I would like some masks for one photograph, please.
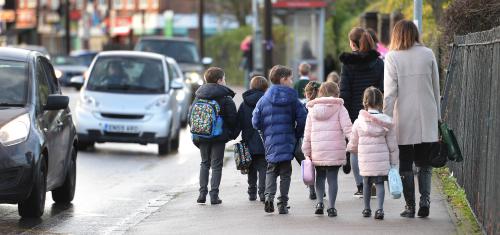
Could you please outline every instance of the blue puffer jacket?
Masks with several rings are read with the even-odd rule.
[[[264,139],[264,143],[266,151],[266,160],[271,163],[276,163],[293,160],[294,152],[297,139],[302,137],[304,132],[305,123],[307,115],[304,107],[300,102],[296,91],[289,87],[278,85],[274,85],[269,89],[259,101],[256,106],[253,113],[252,123],[254,128],[262,132]]]

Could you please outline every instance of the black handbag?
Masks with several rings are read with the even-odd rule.
[[[294,151],[294,157],[299,164],[300,166],[302,162],[304,159],[305,161],[305,156],[303,152],[302,151],[301,147],[303,142],[303,138],[301,138],[297,140]]]
[[[447,162],[449,156],[448,152],[448,148],[446,144],[442,141],[432,143],[429,156],[430,156],[430,165],[435,168],[440,168],[445,166]]]

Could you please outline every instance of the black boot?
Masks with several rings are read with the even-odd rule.
[[[197,200],[198,201],[196,202],[201,204],[206,202],[206,195],[202,194],[200,194]]]
[[[274,202],[271,200],[266,200],[265,203],[265,212],[269,213],[273,213],[274,211]]]
[[[361,185],[357,185],[357,192],[355,192],[353,196],[358,198],[362,198],[363,196],[363,184],[359,184]]]
[[[279,202],[278,204],[278,208],[279,214],[288,214],[288,206],[287,202]]]
[[[309,196],[310,200],[316,200],[317,198],[316,192],[315,191],[315,187],[313,186],[309,186],[309,190],[310,192]]]
[[[420,207],[418,211],[418,217],[423,218],[428,217],[429,215],[429,211],[430,213],[429,207]]]
[[[403,192],[406,203],[405,210],[400,214],[402,217],[413,218],[415,217],[415,189],[414,176],[412,171],[407,171],[409,172],[403,172],[401,173],[403,188]]]
[[[319,215],[323,215],[324,213],[324,204],[322,203],[318,203],[316,206],[315,214]]]

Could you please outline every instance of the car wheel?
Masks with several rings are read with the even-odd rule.
[[[186,120],[181,121],[181,127],[183,128],[187,127],[188,123],[187,117]]]
[[[47,184],[46,185],[47,166],[46,161],[42,158],[40,161],[40,166],[38,170],[38,176],[32,187],[31,193],[27,199],[23,201],[18,204],[18,212],[21,217],[33,218],[37,218],[42,216],[44,212],[46,194],[46,190]]]
[[[79,141],[77,145],[78,146],[78,150],[84,151],[94,146],[94,144],[96,143],[92,142]]]
[[[177,151],[179,147],[180,141],[180,130],[177,130],[176,136],[175,138],[171,140],[171,150]]]
[[[167,137],[167,140],[163,142],[158,144],[158,149],[159,155],[167,155],[171,150],[171,142]]]
[[[54,189],[52,192],[52,196],[53,200],[57,203],[69,203],[73,200],[75,192],[76,180],[76,163],[77,151],[72,146],[71,151],[70,161],[69,163],[65,179],[63,185],[58,188]]]

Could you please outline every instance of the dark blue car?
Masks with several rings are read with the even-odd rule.
[[[46,192],[52,190],[52,197],[56,203],[68,203],[72,201],[75,193],[76,171],[76,153],[77,138],[70,111],[68,107],[69,98],[62,95],[52,66],[48,59],[38,52],[20,49],[0,48],[0,203],[18,204],[19,214],[23,217],[40,217],[44,212]]]

